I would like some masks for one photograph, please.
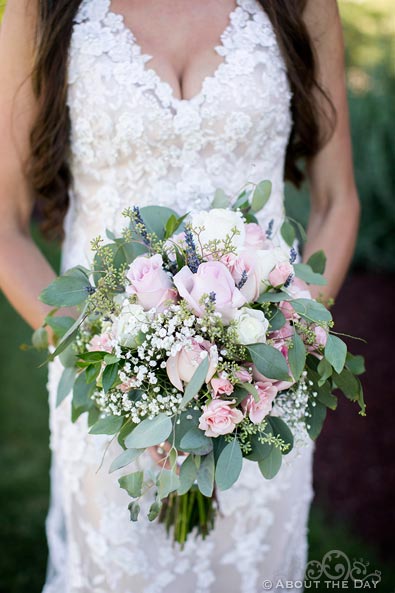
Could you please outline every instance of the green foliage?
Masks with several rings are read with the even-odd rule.
[[[216,466],[215,477],[216,484],[220,490],[228,490],[237,480],[241,472],[243,460],[240,445],[238,440],[235,436],[223,449],[218,458]]]
[[[134,429],[125,439],[125,445],[129,448],[143,448],[157,445],[168,438],[172,430],[172,423],[170,417],[163,413],[160,413],[152,419],[148,418],[144,420],[134,428]]]
[[[259,372],[268,378],[279,380],[286,380],[284,381],[290,380],[288,368],[284,356],[276,349],[272,346],[262,343],[249,345],[248,344],[247,349],[251,356],[252,360]]]

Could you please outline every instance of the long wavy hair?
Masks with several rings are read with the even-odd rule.
[[[30,176],[41,216],[43,233],[49,238],[62,237],[63,220],[68,207],[68,192],[72,180],[69,164],[70,120],[66,102],[67,94],[67,73],[68,55],[74,20],[82,0],[38,0],[39,10],[33,83],[34,92],[38,100],[39,112],[31,132]],[[293,95],[291,107],[293,120],[293,126],[286,152],[285,178],[299,187],[304,178],[302,161],[315,155],[328,138],[333,125],[334,110],[328,96],[318,83],[316,60],[309,34],[303,20],[303,14],[307,0],[259,0],[271,21],[283,54]],[[323,109],[322,105],[327,105],[330,109]]]

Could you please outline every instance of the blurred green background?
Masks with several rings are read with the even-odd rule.
[[[49,487],[48,414],[45,368],[39,368],[41,357],[31,351],[22,353],[17,347],[30,341],[30,331],[0,294],[1,333],[0,338],[0,383],[2,387],[0,402],[0,431],[2,438],[0,456],[0,593],[36,593],[40,591],[44,580],[47,553],[44,529]],[[381,271],[387,284],[395,269],[395,182],[395,139],[394,0],[342,0],[340,4],[345,33],[347,53],[347,73],[356,177],[362,203],[362,222],[353,266],[354,274]],[[389,593],[395,590],[395,572],[375,537],[365,537],[356,522],[330,512],[325,507],[318,485],[318,496],[313,506],[310,523],[310,557],[320,561],[328,550],[340,549],[351,558],[362,558],[369,562],[371,567],[382,571],[382,582],[376,590]],[[306,222],[308,211],[308,190],[299,192],[287,187],[287,207],[291,216]],[[45,244],[38,238],[40,245],[55,267],[59,260],[56,246]],[[344,500],[335,500],[341,506]],[[357,327],[355,333],[362,333]]]

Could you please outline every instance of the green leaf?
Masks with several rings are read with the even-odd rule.
[[[118,370],[119,366],[117,362],[116,364],[111,364],[106,366],[103,372],[102,379],[103,389],[106,394],[114,384],[118,378]]]
[[[280,230],[281,234],[282,237],[287,244],[291,247],[293,244],[295,240],[296,235],[294,227],[288,220],[285,220],[282,225]]]
[[[100,375],[101,365],[98,363],[94,364],[90,364],[87,368],[86,366],[86,382],[89,383],[96,383],[99,373]]]
[[[163,238],[167,239],[171,237],[179,228],[182,224],[185,219],[188,215],[188,213],[180,217],[178,217],[173,214],[170,216],[166,224],[165,229],[165,237]]]
[[[359,375],[364,373],[366,369],[365,368],[365,364],[364,357],[360,355],[353,355],[349,352],[348,351],[346,358],[346,365],[349,370],[355,375]]]
[[[260,461],[258,462],[259,468],[263,476],[267,479],[271,479],[275,477],[279,471],[281,467],[282,461],[282,454],[279,448],[273,447],[269,455]]]
[[[319,363],[317,367],[317,371],[320,377],[319,376],[318,382],[318,386],[319,386],[323,385],[332,374],[332,367],[330,363],[324,358],[322,358]]]
[[[215,192],[213,200],[211,206],[211,208],[228,208],[229,204],[229,199],[225,192],[221,189],[217,189]]]
[[[126,466],[132,462],[140,456],[146,449],[127,449],[122,452],[119,456],[114,459],[109,469],[109,473],[111,473],[122,468]]]
[[[297,277],[309,284],[320,285],[326,285],[327,281],[322,274],[317,273],[313,271],[311,267],[307,264],[301,263],[296,263],[293,265],[296,277]]]
[[[147,517],[148,516],[149,521],[153,521],[154,520],[158,517],[162,507],[162,503],[159,501],[154,501],[150,507],[149,510]]]
[[[327,340],[324,352],[326,360],[329,362],[337,373],[341,373],[344,367],[346,359],[347,350],[347,346],[341,339],[336,336],[332,334],[328,334]]]
[[[248,345],[246,347],[250,354],[253,362],[259,372],[268,378],[286,381],[291,380],[287,364],[285,359],[281,352],[280,352],[272,346],[262,343],[258,343],[256,344]]]
[[[79,330],[80,326],[83,322],[87,316],[87,307],[86,305],[78,318],[70,328],[66,332],[54,351],[51,355],[48,360],[51,361],[61,354],[68,346],[74,342]]]
[[[260,436],[269,436],[273,434],[272,427],[268,424],[264,431],[251,435],[250,440],[251,448],[251,452],[246,455],[247,459],[254,461],[259,461],[266,458],[271,452],[273,448],[273,444],[265,442],[262,443],[259,439]]]
[[[197,475],[197,468],[193,458],[193,454],[189,454],[186,458],[181,465],[179,474],[180,480],[180,484],[178,488],[178,494],[182,495],[189,491],[196,479]]]
[[[202,457],[199,469],[197,475],[197,484],[201,493],[207,497],[211,497],[213,493],[214,483],[214,476],[215,470],[214,455],[212,451],[209,454]]]
[[[271,291],[263,293],[258,297],[257,302],[260,303],[271,302],[292,301],[293,299],[294,298],[287,293],[282,291],[276,292],[269,292]]]
[[[89,295],[90,284],[88,279],[83,276],[71,276],[63,275],[52,282],[40,295],[39,299],[46,304],[56,307],[66,307],[78,305],[85,301]]]
[[[45,321],[48,326],[50,326],[57,338],[62,338],[65,334],[72,326],[75,322],[74,318],[67,316],[59,316],[51,315],[47,316]]]
[[[103,434],[112,435],[117,433],[121,429],[123,422],[123,417],[109,415],[99,419],[92,427],[89,432],[89,434]]]
[[[254,190],[251,202],[251,208],[252,212],[256,213],[260,211],[266,204],[270,197],[272,189],[272,184],[269,180],[264,180],[257,185]]]
[[[47,330],[43,327],[41,327],[34,331],[32,335],[32,344],[35,349],[40,351],[43,350],[48,350],[48,346],[49,344],[48,339],[48,335]]]
[[[330,390],[330,387],[327,382],[325,385],[320,388],[317,392],[317,400],[331,410],[336,410],[338,402],[337,397],[332,394]]]
[[[130,496],[134,498],[141,496],[142,490],[143,481],[144,473],[142,470],[139,470],[124,476],[120,477],[118,481],[121,488],[127,491]]]
[[[333,373],[333,379],[337,387],[343,392],[346,397],[352,401],[357,401],[359,394],[359,382],[357,378],[345,367],[340,374],[336,372]]]
[[[180,479],[176,472],[171,470],[164,469],[159,473],[158,484],[158,497],[161,499],[166,498],[170,493],[179,488],[180,484]]]
[[[68,396],[72,389],[75,380],[76,370],[74,367],[64,369],[59,382],[57,390],[56,406],[59,406],[64,399]]]
[[[233,440],[226,445],[219,456],[216,466],[215,475],[215,480],[217,485],[220,490],[228,490],[238,479],[242,469],[243,458],[239,442],[236,436]]]
[[[169,416],[163,413],[161,413],[153,418],[148,418],[139,423],[129,435],[125,439],[125,445],[129,448],[144,448],[156,445],[166,440],[169,436],[172,430],[172,422]]]
[[[182,451],[188,452],[192,452],[196,454],[203,455],[209,453],[213,447],[211,439],[205,435],[203,431],[198,428],[191,428],[181,439],[180,446]]]
[[[323,274],[325,270],[326,262],[326,258],[325,254],[323,250],[320,250],[311,255],[307,262],[307,264],[311,267],[314,272],[321,274]]]
[[[93,402],[90,397],[94,391],[95,385],[92,383],[87,383],[86,378],[86,372],[84,371],[78,375],[75,381],[73,391],[73,403],[76,408],[82,408],[85,410],[89,409],[93,404]]]
[[[173,210],[169,208],[163,206],[159,206],[149,205],[151,206],[146,206],[140,209],[140,213],[148,231],[151,234],[155,234],[159,239],[163,240],[165,237],[165,231],[166,225],[168,220],[172,215],[178,218],[178,214]]]
[[[128,508],[130,512],[130,520],[134,522],[136,522],[138,520],[138,516],[140,512],[140,506],[138,502],[136,501],[132,501],[134,502],[129,503]]]
[[[242,383],[241,382],[240,387],[249,394],[253,396],[255,402],[259,402],[260,400],[258,392],[255,386],[251,384],[246,382],[247,383]],[[233,392],[232,394],[232,400],[233,398]]]
[[[327,409],[325,405],[316,400],[312,401],[310,400],[307,407],[307,410],[309,414],[305,421],[307,431],[310,437],[314,440],[318,437],[322,429],[327,413]]]
[[[193,375],[190,382],[186,386],[184,394],[180,404],[180,408],[184,407],[197,395],[205,381],[208,372],[209,364],[209,358],[210,357],[206,356],[199,365]]]
[[[284,315],[280,309],[276,307],[272,316],[272,317],[268,318],[270,326],[269,330],[272,331],[276,331],[280,329],[285,325],[286,321],[286,319]]]
[[[186,433],[192,428],[197,428],[199,423],[199,419],[201,415],[201,410],[188,409],[183,411],[174,418],[172,437],[173,438],[169,440],[174,440],[174,445],[177,449],[181,449],[181,440]]]
[[[302,339],[296,331],[294,331],[291,342],[292,346],[288,351],[288,360],[293,377],[297,381],[299,380],[305,367],[306,361],[306,350],[305,345]]]
[[[323,321],[327,322],[332,320],[332,316],[329,310],[323,305],[312,299],[301,298],[292,300],[292,305],[296,312],[302,317],[310,321],[317,322]]]
[[[293,449],[294,441],[293,433],[285,422],[279,417],[270,415],[266,418],[272,429],[273,435],[276,437],[280,437],[289,448],[281,453],[285,455],[289,453]]]

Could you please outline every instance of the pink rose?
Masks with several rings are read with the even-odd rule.
[[[162,267],[163,260],[161,254],[156,254],[150,257],[140,256],[133,261],[128,270],[126,276],[130,283],[126,290],[127,294],[135,294],[139,303],[146,310],[153,308],[158,308],[164,304],[168,300],[175,301],[177,296],[176,291],[172,287],[172,283],[169,276]]]
[[[235,399],[229,402],[218,399],[214,399],[208,404],[203,407],[203,413],[200,417],[199,426],[200,429],[205,431],[205,435],[209,437],[216,437],[231,433],[239,422],[241,422],[244,416],[242,412],[236,408],[232,408],[231,405],[235,403]]]
[[[292,305],[289,301],[281,301],[279,305],[279,308],[285,317],[287,321],[291,320],[295,320],[299,319],[300,316],[296,313]]]
[[[185,346],[174,356],[170,356],[167,361],[166,366],[167,373],[170,381],[178,390],[183,391],[183,382],[188,383],[190,382],[197,368],[202,361],[205,355],[209,357],[209,368],[206,377],[206,383],[209,382],[215,373],[218,361],[218,354],[216,346],[207,341],[199,342],[193,340],[189,346]]]
[[[270,240],[266,238],[265,233],[260,225],[256,223],[249,223],[245,225],[245,246],[255,249],[264,249],[270,247]]]
[[[136,378],[134,377],[130,377],[126,379],[118,386],[118,389],[124,393],[129,392],[136,384]]]
[[[236,284],[238,284],[242,278],[243,273],[247,273],[247,280],[239,290],[248,302],[256,301],[262,290],[261,281],[262,279],[256,266],[257,262],[256,255],[252,249],[242,251],[239,255],[232,254],[228,254],[221,259],[229,270]]]
[[[222,319],[224,323],[229,323],[233,317],[236,310],[246,302],[245,298],[237,288],[233,279],[229,271],[223,263],[219,261],[210,261],[201,264],[195,274],[185,265],[174,277],[174,283],[181,297],[187,301],[197,316],[201,316],[204,311],[204,307],[199,301],[204,294],[215,293],[215,309],[222,314]]]
[[[233,385],[228,379],[219,377],[221,378],[213,378],[211,381],[211,387],[213,388],[214,396],[217,397],[220,395],[224,394],[229,395],[234,391],[234,387]]]
[[[252,375],[251,374],[248,370],[244,369],[241,369],[235,373],[235,377],[242,383],[251,383],[252,379]]]
[[[270,381],[266,380],[267,381],[259,381],[254,384],[259,396],[259,400],[257,403],[251,393],[242,403],[243,410],[247,413],[251,421],[255,424],[259,424],[271,411],[273,401],[277,394],[278,390],[274,384]]]
[[[103,333],[98,335],[93,336],[89,343],[87,347],[88,351],[92,352],[93,351],[101,351],[111,353],[113,348],[113,338],[112,334],[108,332]]]
[[[315,335],[315,343],[316,345],[321,347],[325,347],[327,341],[328,335],[324,328],[320,326],[316,325],[313,330]]]
[[[276,265],[269,275],[269,280],[270,284],[274,287],[282,286],[287,280],[294,271],[293,265],[286,261],[276,264]]]

